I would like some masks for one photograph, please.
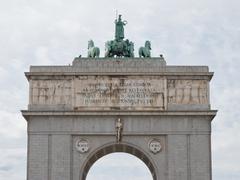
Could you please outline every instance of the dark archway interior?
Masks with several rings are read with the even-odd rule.
[[[115,152],[123,152],[131,154],[137,157],[144,162],[149,169],[153,177],[153,180],[157,180],[156,173],[153,165],[149,158],[141,151],[135,147],[125,144],[114,144],[103,147],[92,154],[91,153],[90,157],[86,163],[82,172],[83,172],[82,175],[81,180],[86,180],[87,175],[91,167],[97,160],[106,155]]]

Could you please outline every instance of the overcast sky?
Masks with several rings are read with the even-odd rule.
[[[26,180],[26,123],[19,110],[27,108],[28,100],[28,83],[22,72],[28,71],[30,65],[66,65],[71,64],[73,58],[81,54],[86,57],[88,39],[93,39],[96,46],[100,47],[102,56],[104,52],[104,42],[114,38],[114,22],[116,10],[123,15],[123,19],[128,21],[125,30],[125,36],[135,43],[135,49],[143,45],[145,40],[150,40],[152,44],[152,56],[158,56],[163,53],[168,65],[208,65],[210,70],[215,72],[214,77],[211,82],[211,99],[212,109],[220,110],[213,122],[212,135],[213,180],[240,180],[240,116],[239,107],[240,85],[239,81],[240,57],[240,1],[234,0],[103,0],[0,0],[0,108],[0,180]],[[141,173],[135,173],[135,179],[140,180]],[[136,162],[134,167],[139,168],[144,167]],[[106,161],[114,160],[114,156],[109,156]]]

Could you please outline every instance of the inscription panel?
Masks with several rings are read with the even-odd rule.
[[[165,104],[164,100],[166,89],[166,79],[161,77],[153,76],[142,77],[136,76],[80,76],[74,80],[74,92],[75,98],[74,109],[81,109],[85,108],[92,109],[137,109],[152,109],[165,110]]]
[[[209,105],[209,89],[207,80],[167,80],[167,77],[161,76],[106,76],[92,76],[82,76],[72,77],[72,80],[30,80],[30,105],[69,105],[75,110],[87,109],[92,110],[107,110],[111,109],[134,110],[166,110],[167,104],[172,105]]]

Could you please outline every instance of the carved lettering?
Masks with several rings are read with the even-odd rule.
[[[113,107],[128,108],[132,108],[136,109],[141,108],[157,108],[163,110],[165,106],[164,103],[164,93],[166,88],[165,85],[165,79],[153,76],[141,78],[133,76],[123,77],[114,77],[104,76],[100,77],[96,76],[90,76],[86,79],[80,78],[75,79],[74,83],[75,89],[75,108],[88,107],[96,107],[108,108]]]

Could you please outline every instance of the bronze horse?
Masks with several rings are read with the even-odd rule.
[[[122,57],[134,57],[134,43],[130,41],[128,39],[124,41],[115,41],[117,40],[107,41],[105,44],[105,48],[106,52],[105,53],[105,57],[115,57],[113,56]]]
[[[100,49],[99,48],[94,46],[94,44],[93,40],[89,40],[88,43],[88,58],[93,58],[97,57],[98,58],[100,54]]]
[[[139,57],[142,58],[140,57],[146,58],[150,58],[151,56],[151,51],[150,53],[151,48],[151,44],[150,41],[146,41],[145,43],[145,47],[140,47],[139,50]]]

